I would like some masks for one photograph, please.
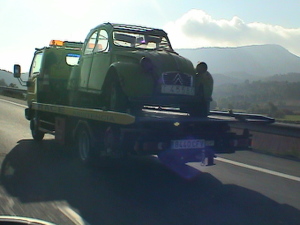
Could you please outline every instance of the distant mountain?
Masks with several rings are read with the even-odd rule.
[[[19,81],[15,78],[14,77],[12,73],[8,71],[2,70],[0,70],[0,80],[4,79],[4,80],[6,84],[6,85],[10,85],[11,83],[16,84],[19,88],[24,89],[24,87],[20,85]],[[22,77],[26,75],[27,74],[23,74]]]
[[[208,48],[186,49],[175,49],[179,54],[189,59],[196,65],[200,61],[207,62],[209,70],[215,78],[217,84],[219,84],[218,80],[222,80],[226,76],[237,81],[243,82],[246,80],[256,80],[265,78],[277,74],[300,73],[300,58],[279,45],[256,45],[252,46],[248,46],[231,48]],[[226,83],[232,82],[230,80],[223,81]],[[219,76],[223,74],[223,78]]]
[[[243,82],[243,80],[239,78],[237,78],[233,76],[221,74],[212,74],[214,79],[214,85],[217,86],[224,84],[234,84]]]
[[[279,81],[279,82],[283,81],[292,82],[300,82],[300,73],[289,73],[287,74],[275,75],[265,78],[265,81]]]

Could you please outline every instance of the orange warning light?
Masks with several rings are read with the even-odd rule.
[[[64,42],[59,40],[51,40],[49,45],[52,46],[64,46]]]

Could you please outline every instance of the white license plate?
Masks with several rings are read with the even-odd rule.
[[[205,148],[205,140],[199,139],[193,139],[189,140],[172,140],[171,143],[171,149],[198,149]]]
[[[193,87],[184,86],[176,85],[162,85],[161,88],[161,92],[165,94],[170,94],[187,95],[195,95],[195,88]]]

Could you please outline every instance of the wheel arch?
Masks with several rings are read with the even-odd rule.
[[[131,65],[127,63],[116,62],[109,67],[109,68],[107,72],[103,87],[105,88],[113,79],[117,79],[117,80],[120,84],[123,90],[124,84],[124,80],[126,76],[125,77],[126,71],[125,72],[126,67],[126,63],[129,67]],[[128,66],[127,68],[128,70]]]
[[[153,86],[153,77],[148,75],[144,73],[140,65],[141,64],[130,62],[116,62],[112,64],[108,70],[106,78],[104,82],[104,89],[103,89],[105,92],[105,89],[108,85],[111,80],[111,79],[115,79],[119,82],[123,92],[125,93],[125,95],[129,97],[143,95],[148,95],[152,94]]]

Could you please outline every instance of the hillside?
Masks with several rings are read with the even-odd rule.
[[[224,84],[217,81],[222,80],[226,76],[237,81],[243,82],[248,79],[249,81],[262,79],[277,74],[300,73],[300,57],[297,56],[291,53],[284,48],[278,45],[257,45],[253,46],[249,46],[230,48],[209,48],[187,49],[175,49],[179,54],[191,60],[195,65],[200,61],[207,62],[210,72],[214,75],[217,85]],[[230,80],[225,80],[225,83],[230,83]],[[224,77],[220,77],[221,74]]]
[[[280,75],[278,74],[265,78],[265,81],[275,81],[282,82],[280,81],[295,82],[300,82],[300,73],[290,73],[286,74],[280,74]]]
[[[0,70],[0,80],[2,80],[3,79],[6,85],[10,85],[12,82],[12,84],[16,84],[19,88],[24,89],[24,87],[22,87],[16,78],[14,78],[12,73],[8,71],[2,70]]]
[[[8,85],[12,83],[17,84],[20,82],[16,81],[18,80],[14,78],[12,73],[8,71],[0,70],[0,80],[4,79],[3,80],[5,81],[6,85]]]

